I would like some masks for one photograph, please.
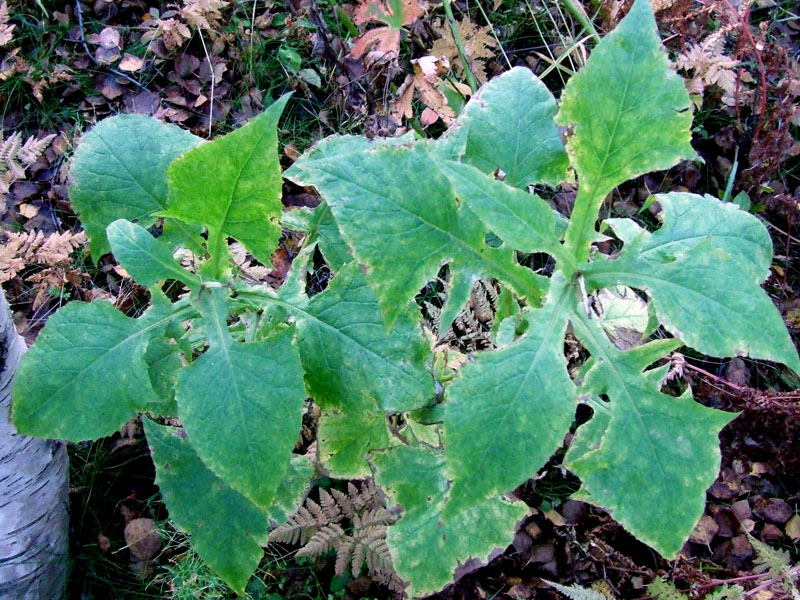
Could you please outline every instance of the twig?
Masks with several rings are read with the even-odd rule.
[[[255,27],[256,11],[258,0],[253,0],[253,7],[252,11],[250,28],[249,51],[249,79],[248,83],[252,86],[254,82],[253,77],[253,55],[254,41]]]
[[[730,387],[738,392],[743,393],[750,391],[750,388],[746,388],[735,384],[726,380],[726,379],[716,376],[706,371],[687,362],[685,366],[691,370],[703,375],[723,385]]]
[[[76,8],[76,15],[78,20],[80,39],[82,45],[88,58],[97,66],[101,66],[95,57],[90,51],[87,43],[85,39],[84,26],[80,0],[76,0],[75,4]],[[101,65],[107,70],[115,75],[124,79],[132,83],[144,91],[150,91],[146,86],[130,76],[114,68],[107,65]]]
[[[450,0],[442,0],[447,21],[452,33],[454,41],[458,50],[468,85],[474,94],[478,89],[478,85],[467,56],[465,46],[453,14]]]
[[[205,54],[209,66],[211,82],[211,86],[209,103],[208,124],[208,138],[211,139],[211,134],[213,110],[213,105],[215,93],[215,89],[216,77],[213,64],[203,37],[202,30],[198,28],[198,32]]]
[[[767,581],[744,593],[744,597],[748,597],[756,595],[759,592],[768,588],[772,585],[781,581],[786,578],[791,579],[792,574],[800,573],[800,565],[796,565],[784,573]]]

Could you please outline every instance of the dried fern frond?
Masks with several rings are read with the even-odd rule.
[[[297,556],[307,556],[312,557],[319,556],[331,550],[338,548],[341,544],[346,535],[342,527],[335,523],[331,523],[324,526],[315,533],[297,553]]]
[[[370,575],[380,572],[382,579],[391,579],[392,567],[391,558],[386,540],[387,528],[397,519],[386,508],[384,499],[373,480],[369,479],[358,485],[348,481],[347,491],[319,489],[319,502],[309,499],[288,522],[275,529],[269,536],[270,542],[299,543],[303,546],[296,555],[311,557],[320,556],[332,550],[336,553],[335,571],[341,576],[349,569],[355,577],[361,572],[365,564]],[[403,588],[396,576],[392,582],[393,588]]]
[[[686,81],[689,92],[698,96],[702,106],[702,99],[705,89],[715,85],[723,91],[722,101],[729,106],[735,106],[737,99],[737,71],[742,62],[725,53],[725,38],[721,30],[710,35],[700,43],[692,45],[676,58],[676,68],[687,73],[692,72],[691,77]],[[739,100],[743,100],[747,90],[738,89]],[[750,75],[742,73],[743,78]]]
[[[7,2],[4,0],[0,4],[0,47],[8,45],[13,39],[13,35],[12,33],[16,25],[8,23],[10,17]]]
[[[181,15],[188,25],[196,29],[204,29],[210,32],[214,32],[218,31],[222,20],[222,15],[220,11],[230,5],[230,0],[183,0],[183,7],[181,10]]]
[[[0,145],[0,193],[8,193],[10,184],[14,181],[25,177],[25,169],[36,161],[56,136],[52,134],[48,135],[41,139],[37,139],[31,135],[23,144],[21,132],[17,132],[6,138],[2,138]]]
[[[305,506],[301,506],[293,516],[285,523],[278,527],[269,534],[269,541],[273,542],[303,545],[325,525],[319,523],[317,518]]]
[[[7,232],[2,235],[3,243],[0,247],[0,283],[8,281],[17,276],[19,272],[29,266],[36,265],[51,267],[63,266],[69,263],[71,253],[86,242],[85,232],[75,234],[70,231],[46,235],[42,232],[33,231],[28,233],[13,233]]]

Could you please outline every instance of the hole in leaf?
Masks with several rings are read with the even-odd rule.
[[[516,261],[522,266],[530,269],[539,275],[548,276],[552,274],[555,266],[555,260],[549,254],[543,253],[528,253],[516,252]]]
[[[327,287],[332,275],[328,264],[317,246],[314,250],[309,270],[306,274],[306,286],[305,290],[307,295],[311,297],[325,290]]]

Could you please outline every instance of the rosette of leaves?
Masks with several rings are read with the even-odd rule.
[[[100,123],[85,139],[76,156],[72,196],[89,233],[94,257],[109,249],[135,280],[151,289],[152,308],[134,320],[105,303],[71,303],[55,314],[23,361],[14,392],[13,417],[22,433],[78,440],[110,434],[136,413],[180,418],[185,435],[145,420],[161,487],[173,520],[191,533],[196,551],[240,592],[259,559],[270,521],[289,516],[310,475],[292,455],[306,394],[321,407],[318,435],[319,460],[334,477],[359,478],[371,474],[402,515],[386,532],[393,565],[412,597],[436,591],[451,581],[460,566],[480,561],[511,542],[515,525],[528,509],[506,495],[538,471],[565,440],[580,401],[591,406],[594,416],[577,430],[564,462],[582,481],[580,496],[606,509],[633,534],[668,558],[675,555],[703,512],[705,493],[719,469],[718,433],[734,415],[701,406],[688,390],[678,397],[662,392],[663,359],[682,344],[717,358],[738,355],[773,361],[800,372],[800,361],[778,312],[760,286],[771,267],[772,242],[759,220],[730,204],[688,193],[659,194],[664,223],[652,232],[627,219],[606,219],[622,249],[611,257],[592,251],[601,204],[614,187],[639,175],[691,158],[691,101],[661,46],[648,0],[636,0],[627,17],[597,45],[585,67],[569,81],[559,101],[526,69],[516,68],[484,85],[443,138],[434,141],[332,136],[307,152],[284,174],[298,184],[316,187],[324,201],[311,215],[281,214],[276,126],[285,98],[239,130],[210,143],[144,117],[116,117]],[[449,271],[447,299],[439,315],[440,331],[448,331],[478,280],[496,279],[502,287],[496,348],[479,353],[456,373],[435,379],[438,361],[429,364],[414,297],[447,264]],[[278,291],[247,284],[233,269],[227,242],[232,238],[264,264],[279,241],[281,222],[309,233],[287,281]],[[611,324],[590,301],[604,290],[634,290],[647,304],[645,330],[622,349]],[[569,221],[527,189],[532,185],[558,185],[573,171],[580,188]],[[315,247],[326,257],[334,277],[325,291],[312,298],[305,293],[306,270]],[[589,357],[574,379],[568,372],[563,339],[569,327]],[[540,276],[518,262],[519,253],[547,253],[556,261],[552,277]],[[172,258],[180,244],[199,256],[199,267],[190,273]],[[182,282],[189,294],[173,303],[159,291],[164,280]],[[650,316],[671,338],[651,339]],[[163,218],[163,234],[156,239],[144,228]],[[557,124],[568,128],[565,149]]]
[[[281,175],[277,147],[277,124],[287,96],[245,126],[206,144],[181,129],[141,116],[120,116],[102,121],[86,136],[75,157],[71,195],[89,234],[94,257],[108,250],[138,283],[150,289],[152,306],[138,318],[126,317],[109,302],[69,303],[52,317],[21,365],[13,394],[13,420],[22,433],[77,441],[110,435],[138,413],[179,419],[183,428],[165,427],[145,417],[145,430],[157,469],[157,480],[173,521],[191,534],[191,543],[200,556],[241,594],[267,543],[270,523],[283,521],[293,513],[314,474],[309,460],[291,453],[299,436],[305,399],[311,394],[327,411],[333,424],[321,429],[336,431],[336,415],[352,413],[370,427],[370,441],[390,437],[383,413],[415,409],[429,402],[435,386],[424,362],[430,349],[408,311],[390,334],[385,328],[376,299],[355,262],[341,267],[326,290],[310,299],[305,292],[305,273],[300,266],[280,292],[247,284],[235,271],[228,240],[239,242],[255,259],[268,264],[281,235]],[[367,451],[354,439],[329,452],[332,470],[341,465],[345,476],[355,470],[347,466]],[[198,260],[195,270],[184,269],[172,255],[177,245],[192,248]],[[171,302],[161,290],[165,281],[180,282],[187,293]],[[155,238],[145,227],[162,218],[163,235]]]
[[[527,69],[515,68],[485,84],[444,137],[436,141],[372,141],[346,135],[327,139],[305,154],[285,174],[296,183],[318,189],[344,243],[363,267],[390,329],[418,292],[447,263],[450,274],[448,297],[440,318],[443,332],[461,310],[476,280],[494,278],[523,305],[527,329],[509,344],[477,354],[446,387],[441,408],[442,445],[409,444],[371,453],[377,482],[405,512],[387,534],[394,566],[413,596],[431,593],[451,581],[457,567],[472,558],[485,559],[493,547],[506,545],[524,509],[503,496],[535,474],[563,443],[580,401],[592,407],[593,417],[578,429],[563,463],[582,480],[579,496],[608,510],[626,529],[666,557],[675,556],[704,510],[705,492],[720,468],[718,433],[735,415],[704,407],[693,400],[690,389],[677,397],[662,391],[666,356],[683,344],[714,357],[744,356],[778,362],[800,373],[800,361],[779,313],[760,286],[770,271],[772,242],[758,218],[711,197],[685,193],[658,194],[664,222],[653,232],[628,219],[606,219],[622,250],[609,257],[592,250],[601,204],[615,187],[637,176],[697,157],[691,145],[691,102],[679,77],[671,70],[648,0],[636,0],[625,19],[595,47],[585,67],[568,82],[559,103]],[[673,337],[653,340],[651,327],[642,343],[621,349],[591,302],[594,291],[634,289],[648,305],[644,313]],[[579,192],[569,222],[528,189],[531,185],[554,185],[576,175]],[[564,337],[569,327],[589,357],[576,378],[570,377],[564,353]],[[550,254],[557,266],[549,280],[521,267],[516,256],[534,252]],[[565,148],[557,124],[567,128]]]

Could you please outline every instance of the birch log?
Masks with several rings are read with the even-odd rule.
[[[15,370],[26,347],[24,340],[16,333],[5,297],[0,290],[0,599],[29,600],[58,600],[63,597],[66,580],[68,542],[67,483],[67,461],[66,450],[62,443],[18,435],[9,418],[11,386]]]

